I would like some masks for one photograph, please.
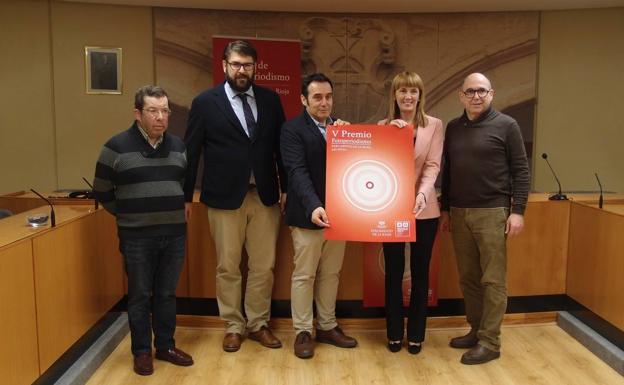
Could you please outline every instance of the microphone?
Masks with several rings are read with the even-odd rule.
[[[599,208],[602,209],[603,207],[603,189],[597,173],[595,173],[595,176],[600,188],[599,204]]]
[[[542,157],[547,163],[558,185],[559,190],[557,194],[553,194],[553,195],[549,197],[549,200],[568,200],[567,196],[564,194],[562,194],[562,191],[560,182],[556,174],[553,169],[548,160],[548,156],[546,153],[542,153]]]
[[[84,177],[82,177],[83,181],[91,188],[93,196],[93,198],[95,202],[95,209],[96,211],[99,207],[99,203],[96,196],[95,195],[93,185]]]
[[[55,215],[54,208],[52,204],[49,200],[33,189],[29,189],[38,196],[49,204],[51,208],[50,218],[51,222],[51,226],[52,228],[55,227],[56,224],[55,219]]]

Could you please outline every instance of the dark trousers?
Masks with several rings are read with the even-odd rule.
[[[408,313],[407,334],[408,341],[415,342],[424,342],[426,322],[429,280],[429,266],[439,218],[432,219],[416,220],[417,242],[410,243],[410,255],[411,289]],[[401,242],[383,243],[385,267],[385,292],[387,339],[392,340],[402,340],[404,333],[404,315],[402,285],[405,265],[405,244]]]
[[[152,329],[154,333],[154,345],[157,350],[168,349],[175,347],[174,335],[176,323],[176,290],[185,255],[185,235],[179,236],[163,236],[132,239],[120,239],[120,250],[124,257],[126,271],[128,279],[128,313],[131,335],[131,350],[134,355],[151,352]]]

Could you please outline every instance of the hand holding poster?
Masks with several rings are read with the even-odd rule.
[[[327,141],[326,209],[331,227],[325,230],[325,239],[331,239],[374,242],[415,241],[414,215],[413,210],[415,196],[413,154],[413,129],[411,125],[402,128],[392,125],[342,125],[328,127]]]

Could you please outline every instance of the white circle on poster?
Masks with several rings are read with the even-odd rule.
[[[343,192],[350,204],[363,211],[372,212],[380,211],[386,208],[395,200],[398,190],[398,184],[396,176],[388,166],[381,162],[373,160],[362,160],[350,165],[342,177],[342,186]]]

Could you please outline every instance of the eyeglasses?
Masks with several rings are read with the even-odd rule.
[[[480,88],[475,90],[470,88],[461,92],[468,98],[474,98],[475,95],[477,95],[481,98],[485,97],[491,90],[491,89]]]
[[[252,62],[250,63],[231,62],[227,62],[227,63],[233,70],[238,71],[242,68],[246,71],[249,71],[253,69],[255,65],[256,64]]]
[[[142,110],[144,111],[150,116],[153,118],[156,118],[162,115],[163,117],[167,117],[171,115],[172,111],[171,110],[167,108],[164,109],[152,108]]]

